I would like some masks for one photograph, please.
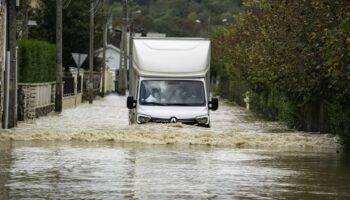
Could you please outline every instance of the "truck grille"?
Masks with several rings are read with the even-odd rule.
[[[170,119],[158,118],[153,118],[149,121],[153,122],[158,123],[170,123]],[[193,118],[189,119],[177,119],[177,122],[188,124],[192,124],[196,123],[196,120]]]

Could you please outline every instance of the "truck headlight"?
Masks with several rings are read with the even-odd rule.
[[[196,117],[196,120],[198,124],[209,124],[209,116],[207,115],[203,115],[205,116],[200,116]]]
[[[149,122],[151,120],[151,116],[139,114],[137,116],[137,122],[140,124]]]

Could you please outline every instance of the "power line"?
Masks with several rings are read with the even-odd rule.
[[[102,1],[102,4],[100,0],[99,0],[98,3],[98,4],[95,8],[95,10],[93,14],[95,17],[96,13],[101,9],[99,8],[103,8],[104,4],[104,1]]]
[[[99,6],[100,2],[100,0],[97,1],[97,3],[94,2],[94,0],[90,1],[93,2],[94,6],[90,8],[91,9],[87,12],[91,13],[95,13],[96,12],[96,8]]]
[[[67,0],[62,4],[64,4],[63,9],[64,9],[68,8],[72,1],[73,0]]]

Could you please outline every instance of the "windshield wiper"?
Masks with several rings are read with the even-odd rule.
[[[155,102],[144,102],[145,105],[155,105],[162,106],[166,106],[167,104]]]
[[[170,103],[166,105],[173,106],[192,106],[196,104],[182,103]]]
[[[143,105],[150,105],[165,106],[199,106],[202,104],[196,103],[166,103],[150,102],[144,102]]]

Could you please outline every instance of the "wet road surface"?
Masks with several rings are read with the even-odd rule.
[[[61,115],[53,114],[28,123],[22,123],[14,130],[0,132],[0,199],[350,199],[350,159],[342,153],[336,137],[288,130],[284,125],[276,122],[268,122],[258,119],[242,108],[223,103],[217,112],[212,112],[212,129],[176,124],[161,124],[129,125],[127,119],[127,110],[125,106],[125,97],[110,95],[103,99],[96,100],[93,105],[84,104],[76,108],[65,110]]]

